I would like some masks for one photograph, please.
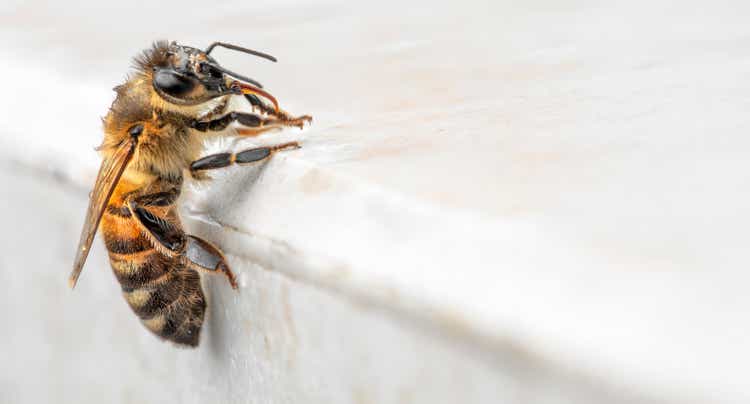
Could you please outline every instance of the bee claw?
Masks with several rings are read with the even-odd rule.
[[[299,128],[300,129],[304,129],[305,124],[310,124],[312,121],[312,116],[306,115],[302,116],[290,119],[289,118],[289,122],[290,126],[295,126]]]

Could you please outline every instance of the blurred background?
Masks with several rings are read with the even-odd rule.
[[[0,360],[0,403],[199,402],[256,403],[748,403],[747,371],[750,356],[747,282],[748,166],[750,6],[747,2],[641,1],[623,3],[574,0],[525,2],[468,0],[463,2],[295,0],[256,1],[66,2],[4,0],[0,6],[0,70],[4,97],[0,97],[0,219],[6,231],[0,234]],[[125,80],[134,56],[160,38],[198,47],[220,40],[271,53],[279,64],[220,49],[214,54],[223,66],[261,81],[287,111],[314,116],[311,128],[207,145],[207,153],[300,139],[303,149],[279,155],[261,167],[227,169],[206,185],[186,185],[182,216],[189,231],[221,245],[240,280],[240,293],[231,292],[222,279],[204,278],[210,308],[200,348],[181,350],[150,335],[126,306],[98,239],[75,292],[66,283],[99,159],[93,148],[102,141],[101,120],[115,95],[111,88]]]

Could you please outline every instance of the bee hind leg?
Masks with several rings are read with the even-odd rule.
[[[147,237],[156,250],[167,256],[181,259],[185,265],[192,269],[215,273],[220,272],[224,273],[233,289],[238,289],[236,280],[226,260],[220,250],[209,242],[192,235],[185,234],[181,227],[167,218],[158,216],[132,199],[127,202],[128,210],[135,219],[143,234]]]
[[[227,167],[233,164],[245,165],[262,161],[268,159],[276,152],[291,149],[296,149],[301,147],[298,142],[294,141],[272,146],[266,146],[249,149],[235,153],[220,153],[207,156],[195,161],[191,163],[190,168],[191,175],[196,176],[200,178],[205,170],[217,169]]]
[[[236,279],[221,251],[215,246],[209,242],[192,235],[187,235],[187,246],[184,257],[186,258],[188,266],[193,269],[214,273],[221,272],[226,276],[232,288],[236,290],[238,286]]]

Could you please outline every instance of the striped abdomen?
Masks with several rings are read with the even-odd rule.
[[[194,270],[186,267],[178,257],[172,258],[157,251],[142,233],[134,218],[124,209],[112,208],[105,211],[101,224],[101,228],[114,273],[121,285],[125,299],[147,328],[160,337],[182,345],[197,346],[206,308],[206,302],[201,286],[199,274]],[[180,225],[172,206],[164,206],[162,211],[174,225]],[[110,206],[117,207],[117,197],[113,196]]]

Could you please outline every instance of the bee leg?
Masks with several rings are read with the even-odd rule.
[[[261,100],[260,98],[253,94],[245,94],[244,96],[251,105],[255,108],[257,108],[262,112],[268,115],[273,116],[277,118],[282,121],[291,121],[298,120],[306,118],[311,121],[313,119],[309,116],[294,117],[285,111],[280,109],[278,111],[271,106]]]
[[[185,249],[186,240],[184,232],[179,225],[172,223],[169,219],[158,216],[134,199],[129,198],[125,205],[141,231],[149,240],[155,249],[162,254],[171,257],[182,255]]]
[[[201,175],[201,171],[227,167],[233,164],[248,164],[258,162],[267,159],[276,152],[289,149],[295,149],[301,147],[298,142],[289,142],[273,146],[266,146],[249,149],[235,153],[220,153],[207,156],[193,162],[190,166],[191,175]]]
[[[279,130],[285,127],[298,127],[299,129],[303,129],[305,124],[312,122],[312,117],[308,115],[304,115],[299,117],[292,117],[282,110],[277,113],[270,107],[266,106],[264,111],[276,117],[274,118],[270,118],[262,119],[260,123],[255,125],[246,123],[240,120],[237,120],[247,128],[237,128],[236,130],[237,134],[245,136],[256,136],[268,131],[275,130]]]
[[[149,240],[157,251],[170,257],[181,257],[188,267],[196,270],[214,272],[223,272],[233,289],[237,289],[236,280],[220,250],[208,242],[197,237],[185,234],[183,230],[168,219],[156,215],[131,198],[126,205],[143,233]]]
[[[287,117],[282,119],[272,118],[264,118],[257,115],[238,112],[234,112],[229,115],[235,114],[237,122],[244,126],[235,130],[237,134],[245,136],[255,136],[268,131],[279,130],[285,127],[297,127],[300,129],[304,128],[304,124],[312,122],[312,117],[307,115],[296,118]]]
[[[287,120],[267,119],[261,127],[247,128],[237,128],[236,133],[243,136],[257,136],[263,133],[270,131],[283,129],[285,127],[298,127],[299,129],[303,129],[305,124],[312,122],[312,117],[307,115],[295,118],[291,118]]]
[[[221,272],[226,276],[232,288],[236,290],[238,286],[236,279],[221,251],[211,243],[195,236],[191,235],[187,235],[187,248],[185,254],[188,266],[193,269],[214,273]]]
[[[297,118],[282,120],[274,118],[265,118],[259,115],[249,113],[237,112],[231,112],[219,118],[207,121],[193,121],[190,126],[196,130],[203,132],[210,131],[220,131],[226,129],[232,122],[236,122],[248,128],[253,128],[253,133],[243,133],[244,128],[237,130],[237,133],[242,135],[249,134],[255,135],[269,130],[293,126],[303,128],[305,123],[308,123],[313,119],[309,116],[304,116]]]

